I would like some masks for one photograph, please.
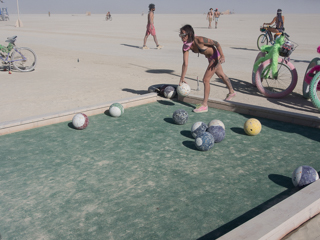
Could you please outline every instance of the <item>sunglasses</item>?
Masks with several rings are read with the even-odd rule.
[[[179,37],[184,37],[188,34],[184,33],[186,34],[181,33],[180,32]]]

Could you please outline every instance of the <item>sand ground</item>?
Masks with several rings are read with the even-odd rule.
[[[24,25],[23,29],[14,27],[17,16],[11,15],[11,21],[0,22],[0,26],[2,38],[1,43],[9,36],[18,35],[16,45],[32,48],[36,53],[38,58],[36,70],[30,73],[13,72],[10,76],[7,72],[0,71],[0,101],[2,113],[0,118],[1,122],[19,119],[37,115],[110,101],[145,93],[150,85],[162,83],[173,84],[178,84],[182,64],[181,41],[178,36],[179,28],[183,25],[188,23],[193,26],[197,35],[202,35],[220,42],[226,58],[223,68],[225,72],[230,78],[238,94],[235,101],[318,116],[318,112],[310,102],[301,97],[303,76],[310,60],[317,56],[316,48],[319,44],[318,35],[320,28],[316,23],[320,20],[320,15],[305,15],[298,17],[294,15],[286,15],[285,26],[292,39],[299,44],[298,48],[293,52],[291,60],[298,70],[299,81],[292,95],[282,99],[268,99],[263,96],[251,84],[251,76],[252,66],[257,53],[256,40],[260,33],[259,28],[262,23],[270,21],[274,15],[225,15],[220,18],[218,29],[207,29],[208,23],[203,14],[185,15],[167,15],[163,14],[155,15],[155,26],[159,43],[165,47],[161,50],[156,50],[152,37],[149,37],[147,44],[151,50],[141,50],[146,26],[146,15],[113,15],[113,21],[104,21],[104,15],[57,15],[53,14],[49,17],[45,15],[21,15],[20,18]],[[187,81],[195,90],[197,77],[201,80],[207,65],[207,58],[190,53]],[[224,99],[228,91],[222,81],[214,76],[211,83],[212,85],[210,97]],[[201,95],[203,88],[201,85],[201,91],[193,93]]]
[[[315,116],[319,116],[319,112],[310,101],[302,98],[302,83],[309,61],[315,57],[320,57],[315,50],[319,46],[320,15],[285,15],[285,28],[291,39],[299,45],[290,58],[298,72],[298,83],[293,93],[282,99],[268,99],[261,95],[251,83],[251,74],[254,60],[258,53],[256,42],[260,33],[259,28],[261,24],[272,20],[273,15],[221,15],[217,29],[208,29],[208,23],[204,14],[175,15],[155,14],[155,26],[159,43],[165,47],[160,50],[156,49],[152,37],[148,39],[149,50],[141,50],[146,27],[147,16],[114,14],[111,21],[105,21],[104,15],[85,16],[85,14],[71,15],[40,15],[21,15],[19,19],[23,22],[24,28],[15,28],[16,15],[10,15],[10,21],[0,22],[1,36],[0,43],[4,45],[6,37],[17,35],[17,46],[31,48],[36,52],[38,60],[35,71],[28,73],[14,71],[9,75],[7,71],[0,71],[0,105],[1,111],[0,122],[4,122],[106,102],[146,93],[149,86],[156,84],[178,84],[181,71],[182,57],[182,43],[178,35],[180,27],[189,23],[195,28],[195,33],[218,41],[221,44],[226,60],[222,67],[232,81],[237,94],[233,101]],[[207,65],[207,58],[190,53],[188,73],[186,79],[194,90],[197,86],[197,77],[201,80]],[[214,76],[211,82],[211,98],[224,99],[228,91],[222,81]],[[202,95],[203,85],[200,90],[192,93]]]

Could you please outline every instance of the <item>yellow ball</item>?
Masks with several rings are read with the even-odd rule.
[[[260,121],[254,118],[250,118],[252,119],[248,119],[245,123],[244,126],[244,130],[246,133],[247,134],[251,136],[254,136],[260,133],[262,126],[261,128],[261,124]]]

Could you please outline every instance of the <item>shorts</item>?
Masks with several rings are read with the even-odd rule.
[[[216,50],[213,55],[209,56],[211,57],[209,58],[208,59],[209,62],[214,59],[218,59],[220,56],[220,54],[218,50]]]
[[[151,34],[153,36],[157,35],[156,34],[156,32],[153,24],[148,24],[147,27],[147,34]],[[151,25],[153,27],[151,30]]]
[[[220,18],[215,17],[215,22],[218,22],[218,19]]]
[[[212,17],[209,17],[209,22],[212,22],[213,18],[212,20]]]

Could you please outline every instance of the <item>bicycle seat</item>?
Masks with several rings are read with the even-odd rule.
[[[13,37],[8,37],[6,41],[4,42],[14,43],[16,40],[17,36],[11,36]]]

